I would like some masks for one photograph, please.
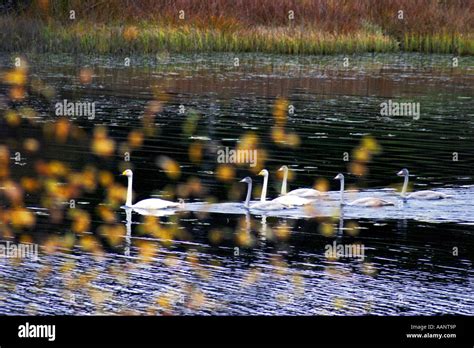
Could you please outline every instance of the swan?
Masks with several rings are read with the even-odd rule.
[[[130,256],[131,239],[132,221],[132,209],[130,208],[125,208],[126,216],[126,233],[125,238],[124,255],[128,257]]]
[[[126,201],[125,207],[129,208],[138,209],[152,210],[157,209],[162,209],[174,207],[178,207],[182,205],[182,203],[178,203],[170,201],[160,199],[156,198],[151,198],[142,200],[132,205],[132,191],[133,173],[130,169],[126,169],[122,174],[128,178],[128,183]]]
[[[284,205],[289,207],[306,205],[311,203],[311,200],[304,198],[292,195],[288,196],[289,195],[285,195],[276,198],[271,201],[272,202],[276,202]],[[264,169],[260,171],[258,175],[260,175],[264,176],[264,184],[263,184],[261,200],[262,202],[265,201],[268,182],[269,172],[265,169]]]
[[[417,191],[407,195],[406,193],[408,185],[409,179],[409,171],[405,168],[396,174],[404,177],[404,182],[401,194],[402,199],[410,199],[431,200],[444,199],[448,198],[452,198],[452,196],[439,192],[428,190]]]
[[[176,209],[171,209],[167,208],[163,209],[152,208],[154,209],[147,208],[149,209],[137,208],[133,208],[133,212],[140,214],[138,215],[149,216],[161,217],[175,215],[177,211]]]
[[[396,205],[392,202],[391,202],[381,199],[373,197],[364,197],[366,198],[361,198],[353,201],[349,203],[347,203],[347,205],[352,206],[371,207],[392,206]],[[340,180],[341,183],[340,188],[340,203],[341,205],[345,205],[344,200],[344,183],[345,179],[343,174],[339,174],[333,179],[338,180]]]
[[[324,194],[317,190],[310,188],[302,188],[293,190],[287,193],[287,188],[288,168],[285,164],[277,171],[283,171],[284,175],[281,188],[281,194],[282,196],[287,195],[292,195],[304,198],[316,198],[321,196],[324,195]]]
[[[278,210],[285,209],[288,207],[278,202],[270,201],[265,201],[266,189],[266,186],[264,191],[262,191],[261,201],[250,205],[250,201],[252,189],[252,180],[250,177],[246,177],[239,182],[247,183],[248,186],[246,199],[244,203],[244,207],[248,209],[267,210]]]

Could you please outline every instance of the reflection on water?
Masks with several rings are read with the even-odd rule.
[[[176,56],[137,58],[134,68],[125,68],[119,58],[54,57],[30,56],[31,75],[55,87],[58,99],[96,101],[96,119],[74,118],[74,123],[88,135],[96,124],[108,126],[108,136],[118,144],[127,140],[129,130],[140,126],[146,115],[144,111],[158,90],[166,93],[167,99],[153,121],[159,132],[146,138],[141,148],[133,151],[127,164],[120,155],[101,161],[101,167],[118,174],[123,165],[134,167],[136,200],[152,196],[169,198],[170,186],[177,187],[184,181],[199,185],[202,195],[186,192],[186,208],[156,212],[122,209],[113,212],[120,218],[109,225],[119,227],[117,240],[98,235],[108,247],[100,256],[93,255],[84,244],[72,239],[72,250],[43,247],[40,261],[0,259],[0,314],[84,314],[88,313],[153,314],[289,314],[293,315],[360,314],[473,314],[474,203],[473,150],[473,58],[461,58],[459,70],[449,68],[450,57],[414,55],[364,55],[352,58],[350,68],[342,69],[337,57],[292,57],[264,55],[242,55],[239,70],[232,66],[233,59],[227,55]],[[274,174],[283,163],[290,166],[292,175],[291,188],[310,187],[321,177],[332,191],[308,207],[265,213],[245,210],[242,204],[246,188],[236,179],[255,174],[244,167],[236,167],[231,181],[216,180],[216,149],[220,146],[234,147],[244,133],[252,131],[266,152],[265,167],[270,170],[269,197],[277,197],[281,182]],[[377,209],[339,206],[338,183],[332,180],[335,174],[349,170],[343,153],[353,156],[353,150],[367,133],[375,137],[383,150],[372,158],[365,177],[348,176],[347,181],[363,191],[347,194],[347,199],[374,196],[397,202],[396,206]],[[12,177],[18,180],[37,170],[38,159],[63,161],[77,170],[95,159],[89,144],[79,139],[59,143],[52,141],[41,145],[41,154],[28,154],[12,167]],[[30,193],[25,200],[37,216],[34,239],[68,235],[73,217],[55,221],[55,212],[43,208],[40,195]],[[288,119],[287,129],[299,135],[300,147],[284,147],[272,141],[272,109],[277,95],[286,98],[296,110]],[[394,190],[402,184],[396,174],[403,167],[410,168],[414,190],[433,189],[453,195],[452,199],[426,202],[413,200],[403,203]],[[421,119],[406,117],[380,117],[380,102],[400,98],[421,103]],[[13,129],[2,126],[0,134],[13,151],[27,138],[40,139],[44,130],[25,124]],[[93,216],[88,232],[95,233],[101,223],[96,210],[104,205],[98,192],[90,192],[75,203]],[[363,244],[365,259],[347,257],[327,258],[324,249],[335,241],[342,245]],[[34,124],[55,123],[54,103],[33,97],[29,101],[38,112]],[[165,155],[180,164],[180,177],[173,180],[154,163]],[[87,65],[95,72],[91,84],[79,83],[78,70]],[[198,163],[189,159],[189,146],[197,141],[203,149],[202,161]],[[198,114],[192,124],[179,111],[180,104]],[[3,56],[0,60],[7,67],[10,58]]]
[[[42,256],[39,264],[24,260],[19,266],[7,261],[2,269],[3,289],[2,314],[85,314],[89,313],[150,314],[168,313],[177,314],[289,314],[293,315],[360,314],[434,314],[447,313],[472,315],[474,300],[471,294],[473,273],[471,261],[461,258],[454,258],[446,251],[457,245],[464,256],[473,249],[472,235],[466,236],[464,229],[455,224],[443,224],[442,230],[430,224],[419,224],[405,220],[370,220],[358,219],[358,228],[352,228],[354,220],[333,221],[337,230],[335,236],[324,236],[319,233],[318,223],[305,220],[290,221],[277,218],[243,216],[245,230],[225,235],[218,247],[209,242],[204,224],[212,222],[213,229],[226,227],[228,218],[220,214],[211,214],[204,219],[189,215],[181,216],[181,225],[192,231],[194,239],[178,241],[169,249],[164,247],[147,263],[140,262],[139,242],[150,237],[138,235],[136,222],[129,219],[132,215],[126,211],[127,230],[131,226],[131,245],[128,233],[123,243],[123,252],[109,253],[99,260],[76,249],[74,254],[61,254]],[[324,248],[335,240],[339,243],[362,243],[365,247],[365,260],[347,258],[328,260],[324,255]],[[242,232],[247,234],[252,243],[236,257],[233,247]],[[40,276],[46,272],[50,275],[45,281]],[[289,235],[281,231],[290,226]],[[140,221],[137,214],[132,217]]]
[[[340,207],[340,193],[334,191],[328,192],[326,196],[315,200],[309,205],[278,210],[266,211],[245,208],[244,203],[189,203],[179,210],[184,211],[230,214],[242,214],[251,213],[255,215],[260,215],[278,217],[285,217],[294,219],[303,218],[329,217],[343,213],[345,217],[353,219],[362,218],[393,219],[408,219],[432,222],[458,222],[464,224],[474,224],[474,217],[472,213],[474,197],[474,186],[467,186],[455,188],[436,190],[451,196],[452,198],[429,201],[412,199],[406,200],[401,199],[400,195],[390,190],[365,190],[361,192],[349,193],[349,197],[359,198],[374,197],[388,200],[394,203],[394,206],[389,206],[382,208],[361,207],[346,205]],[[145,215],[163,216],[175,214],[176,210],[149,211],[138,209],[134,209],[138,214]]]

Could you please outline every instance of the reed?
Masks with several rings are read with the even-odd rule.
[[[114,0],[110,1],[94,0],[66,0],[58,1],[36,0],[24,0],[25,6],[18,12],[30,18],[54,19],[59,21],[68,22],[68,11],[74,8],[79,19],[86,19],[92,22],[112,23],[117,22],[136,23],[136,19],[175,25],[185,22],[191,23],[195,26],[214,27],[222,29],[227,26],[243,25],[248,26],[285,26],[289,24],[288,11],[292,10],[295,14],[294,25],[303,24],[318,28],[322,31],[335,32],[349,32],[360,29],[363,21],[374,23],[391,34],[397,31],[420,32],[455,32],[472,31],[472,13],[474,13],[474,2],[464,0],[366,0],[362,1],[344,0],[208,0],[204,1],[186,0]],[[405,18],[401,22],[397,16],[398,10],[403,10]],[[180,10],[185,12],[185,21],[180,20],[178,16]]]
[[[31,5],[17,8],[15,12],[0,18],[0,48],[5,51],[21,51],[28,50],[62,52],[86,52],[109,53],[137,52],[141,53],[222,51],[229,52],[258,52],[292,54],[337,54],[341,53],[413,51],[435,53],[474,54],[472,13],[474,13],[474,2],[459,0],[445,1],[423,0],[368,0],[359,2],[344,0],[219,0],[197,1],[188,0],[134,1],[123,0],[107,1],[87,0],[49,1],[33,1]],[[69,9],[75,9],[78,20],[68,20]],[[290,10],[295,12],[295,19],[290,21],[287,14]],[[399,9],[403,10],[404,19],[400,20],[397,16]],[[180,10],[184,11],[185,19],[179,19]]]
[[[24,31],[13,40],[9,40],[8,27],[16,24],[0,19],[0,26],[3,50],[14,51],[32,50],[54,52],[78,52],[117,53],[130,52],[153,53],[165,51],[172,52],[203,52],[216,51],[239,52],[258,52],[292,54],[324,54],[370,52],[388,52],[397,50],[397,44],[395,40],[381,34],[362,32],[338,35],[313,30],[281,28],[277,27],[270,28],[262,27],[225,31],[187,26],[180,27],[143,25],[130,27],[97,25],[92,26],[88,23],[79,23],[73,26],[68,26],[66,30],[55,25],[48,25]]]

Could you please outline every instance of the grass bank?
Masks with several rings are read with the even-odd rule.
[[[0,45],[3,50],[17,52],[32,50],[47,52],[125,53],[130,52],[153,53],[166,51],[171,52],[258,52],[292,54],[321,54],[365,52],[389,52],[398,50],[397,41],[380,33],[371,33],[360,31],[339,35],[301,28],[261,27],[230,30],[220,30],[216,28],[202,28],[190,26],[173,27],[169,25],[159,26],[148,23],[128,26],[101,25],[84,22],[65,27],[55,24],[43,25],[39,23],[22,26],[18,21],[14,23],[10,20],[0,19]],[[18,27],[11,32],[11,27]]]
[[[45,52],[118,53],[156,53],[165,51],[170,52],[257,52],[291,54],[332,54],[345,53],[414,51],[432,53],[474,54],[474,40],[472,35],[460,35],[440,34],[428,35],[406,34],[401,40],[378,31],[369,31],[359,30],[349,33],[335,34],[302,27],[295,28],[277,27],[236,28],[231,30],[221,30],[217,28],[207,28],[188,26],[159,25],[148,23],[136,25],[108,25],[83,22],[66,26],[56,23],[48,24],[17,21],[7,18],[0,18],[0,47],[3,51],[14,52],[34,51]]]
[[[36,51],[57,52],[109,53],[208,52],[256,52],[294,54],[335,54],[344,53],[414,51],[430,53],[451,53],[461,55],[474,55],[474,1],[454,0],[449,1],[433,0],[367,0],[361,1],[339,0],[215,0],[198,1],[188,0],[117,0],[111,1],[89,0],[70,0],[58,1],[38,0],[18,0],[15,8],[3,9],[0,19],[0,50],[12,52]],[[73,10],[75,19],[69,18]]]

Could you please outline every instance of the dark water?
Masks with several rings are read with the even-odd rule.
[[[451,68],[451,56],[369,55],[350,57],[351,66],[342,67],[342,57],[293,57],[262,55],[240,55],[240,67],[233,66],[235,57],[227,55],[132,58],[132,67],[123,67],[123,58],[97,58],[54,56],[28,56],[30,80],[38,79],[55,88],[56,94],[51,100],[31,93],[25,101],[15,103],[2,99],[12,109],[27,104],[38,112],[31,124],[24,119],[19,127],[10,127],[2,120],[2,140],[13,152],[20,151],[24,138],[37,138],[41,143],[41,151],[27,155],[12,167],[11,176],[15,181],[34,172],[37,161],[60,160],[76,171],[89,164],[117,174],[127,167],[133,168],[135,200],[174,191],[181,184],[198,178],[201,188],[198,193],[186,195],[187,210],[160,217],[157,224],[172,231],[173,238],[163,232],[151,233],[144,216],[113,207],[119,225],[126,226],[126,236],[112,246],[104,240],[104,254],[98,259],[75,243],[72,249],[40,254],[40,261],[2,259],[0,297],[2,314],[168,313],[179,314],[350,314],[406,315],[423,314],[473,314],[474,206],[474,121],[473,117],[474,59],[460,58],[459,67]],[[290,188],[311,187],[318,178],[325,178],[331,192],[311,209],[297,209],[276,214],[247,214],[238,203],[245,197],[245,187],[237,181],[250,174],[259,188],[261,179],[246,166],[237,166],[232,180],[225,182],[216,179],[216,147],[232,146],[250,132],[267,155],[263,166],[270,171],[269,195],[275,198],[280,187],[275,171],[283,164],[289,165],[294,176]],[[92,153],[88,140],[44,141],[45,125],[57,123],[53,104],[62,99],[96,102],[96,118],[72,117],[72,122],[83,130],[85,139],[92,136],[92,127],[104,125],[117,146],[114,156],[102,160]],[[28,233],[40,244],[52,235],[63,236],[71,232],[71,218],[52,223],[50,210],[43,208],[41,194],[28,194],[24,203],[37,214],[37,224]],[[341,216],[337,201],[339,184],[332,179],[338,172],[345,172],[347,186],[364,190],[355,196],[374,195],[395,201],[397,206],[377,209],[345,207]],[[156,98],[163,100],[163,109],[154,116],[157,134],[146,137],[142,147],[132,152],[130,162],[124,162],[120,144],[126,141],[130,130],[141,128],[147,105]],[[410,168],[413,190],[433,189],[453,195],[453,199],[430,202],[411,201],[403,205],[393,189],[399,189],[402,179],[394,175],[402,168]],[[285,98],[296,110],[288,116],[285,131],[299,135],[300,145],[292,147],[272,140],[272,111],[277,97]],[[381,150],[362,166],[368,173],[362,177],[348,174],[355,150],[368,135],[374,137]],[[77,206],[91,214],[92,220],[87,232],[95,234],[102,222],[95,209],[105,203],[102,191],[97,190],[78,197]],[[421,116],[380,116],[380,104],[386,100],[420,102]],[[364,245],[364,260],[355,257],[327,258],[324,249],[334,243]],[[167,156],[179,163],[181,175],[174,180],[155,164],[158,156]],[[197,163],[189,161],[189,146],[197,142],[203,146],[203,159]],[[93,76],[91,84],[80,83],[78,76],[83,67],[92,68]],[[150,261],[142,262],[144,242],[156,249]],[[206,206],[205,201],[237,203],[230,205]],[[9,56],[1,59],[3,68],[11,67]],[[192,133],[182,130],[196,119]],[[115,180],[125,186],[125,180],[116,175]],[[187,108],[184,114],[178,112],[180,104]],[[346,151],[351,159],[344,161]]]

